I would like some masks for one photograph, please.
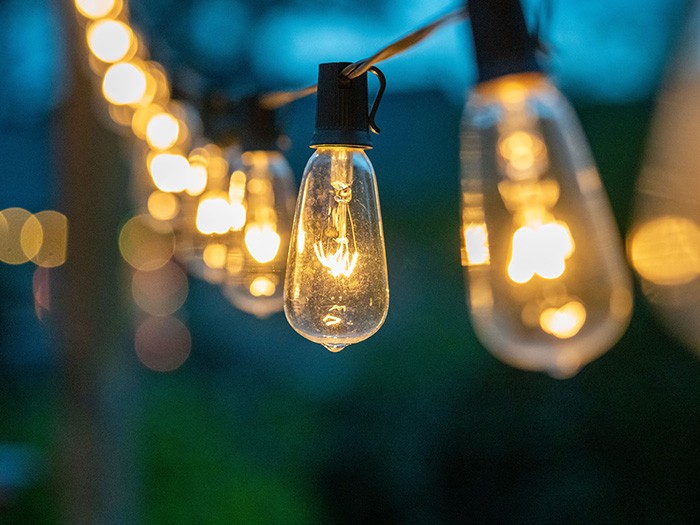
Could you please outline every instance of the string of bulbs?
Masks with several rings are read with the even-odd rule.
[[[386,81],[375,64],[410,48],[447,23],[470,18],[478,73],[477,83],[468,96],[461,128],[461,254],[468,285],[467,299],[474,328],[481,342],[500,359],[519,368],[546,372],[555,377],[568,377],[611,347],[625,331],[633,309],[631,281],[610,207],[573,110],[541,70],[536,59],[536,40],[528,33],[519,0],[470,0],[467,7],[445,15],[361,61],[320,64],[317,86],[256,96],[237,106],[244,124],[238,144],[223,150],[203,137],[197,115],[172,99],[166,73],[159,64],[146,60],[146,49],[129,22],[125,0],[74,0],[85,23],[91,69],[97,73],[111,118],[144,142],[149,177],[140,182],[149,192],[147,207],[152,217],[172,223],[177,235],[176,255],[193,274],[217,283],[236,307],[262,317],[283,309],[291,326],[300,334],[334,352],[367,339],[381,327],[390,306],[386,258],[375,172],[365,150],[372,147],[371,131],[378,131],[373,121]],[[278,147],[280,135],[273,110],[316,91],[317,99],[316,128],[310,144],[314,151],[304,171],[297,198],[291,169]],[[367,73],[377,74],[381,88],[369,109]]]

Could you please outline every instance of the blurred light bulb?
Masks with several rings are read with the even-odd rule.
[[[79,12],[84,16],[91,19],[96,19],[101,18],[117,10],[118,7],[121,7],[121,0],[75,0],[74,3]]]
[[[625,330],[631,314],[632,293],[615,222],[596,171],[572,111],[555,88],[540,73],[510,75],[479,84],[469,98],[462,122],[462,259],[469,286],[468,300],[476,334],[498,358],[521,368],[544,371],[559,377],[570,376],[611,347]]]
[[[146,94],[147,88],[147,79],[144,70],[132,63],[128,62],[119,62],[109,67],[104,76],[102,87],[103,93],[106,99],[113,104],[118,105],[134,105],[140,103]]]
[[[188,161],[182,154],[160,153],[152,157],[149,164],[149,170],[153,181],[156,187],[163,192],[178,193],[184,191],[187,187],[190,181],[191,171],[191,167]]]
[[[196,226],[200,233],[207,235],[215,234],[222,235],[228,232],[231,225],[230,212],[230,208],[226,193],[213,191],[205,194],[201,197],[197,210],[196,221]]]
[[[91,24],[87,31],[87,38],[88,46],[93,55],[103,62],[108,63],[118,62],[124,59],[129,53],[133,46],[135,37],[131,29],[124,23],[119,20],[100,20]]]
[[[338,146],[322,146],[317,149],[307,164],[302,181],[289,253],[285,291],[285,313],[292,327],[307,339],[321,344],[331,351],[339,351],[350,344],[360,342],[375,333],[383,323],[387,314],[389,297],[387,271],[381,218],[374,171],[363,149]]]
[[[159,113],[152,116],[149,120],[146,129],[146,138],[149,145],[155,149],[164,150],[169,149],[177,143],[180,130],[180,126],[178,120],[168,113]]]
[[[293,217],[296,191],[292,171],[283,155],[276,151],[245,151],[241,156],[240,163],[231,175],[229,193],[233,234],[227,269],[227,280],[223,290],[228,299],[238,308],[259,317],[265,317],[283,309],[283,281]]]

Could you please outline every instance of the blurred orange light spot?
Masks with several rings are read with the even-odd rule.
[[[191,350],[191,336],[188,328],[179,320],[173,317],[148,317],[138,328],[135,335],[135,350],[138,358],[145,367],[157,372],[167,372],[175,370],[181,366],[188,358]]]
[[[156,190],[157,191],[152,192],[148,199],[147,206],[150,215],[155,219],[163,221],[173,220],[179,212],[180,206],[177,197],[173,194]]]
[[[188,283],[186,275],[177,264],[170,262],[160,268],[152,271],[136,271],[132,278],[132,295],[137,305],[145,312],[154,316],[166,316],[172,314],[182,307],[188,295]]]

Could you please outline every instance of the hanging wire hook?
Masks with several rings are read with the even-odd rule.
[[[368,70],[376,75],[379,81],[379,88],[368,117],[370,130],[376,134],[380,134],[380,128],[376,125],[375,118],[381,100],[386,88],[386,79],[384,74],[375,66],[371,66]]]

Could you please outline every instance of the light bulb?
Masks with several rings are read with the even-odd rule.
[[[524,369],[544,371],[556,377],[568,377],[612,346],[626,329],[631,314],[632,294],[618,231],[597,172],[572,110],[556,89],[539,73],[508,74],[479,84],[469,97],[462,122],[462,259],[468,283],[468,301],[475,331],[485,346],[503,361]]]
[[[296,191],[292,172],[285,158],[279,151],[245,151],[231,176],[229,194],[232,217],[232,232],[227,263],[227,277],[222,292],[237,308],[262,318],[283,310],[283,281],[293,217]]]
[[[371,336],[380,328],[387,314],[389,298],[386,260],[380,211],[374,171],[363,149],[338,146],[322,146],[317,149],[306,166],[301,186],[290,247],[285,288],[285,313],[292,327],[307,339],[321,344],[331,351],[338,351],[350,344],[359,342]]]

